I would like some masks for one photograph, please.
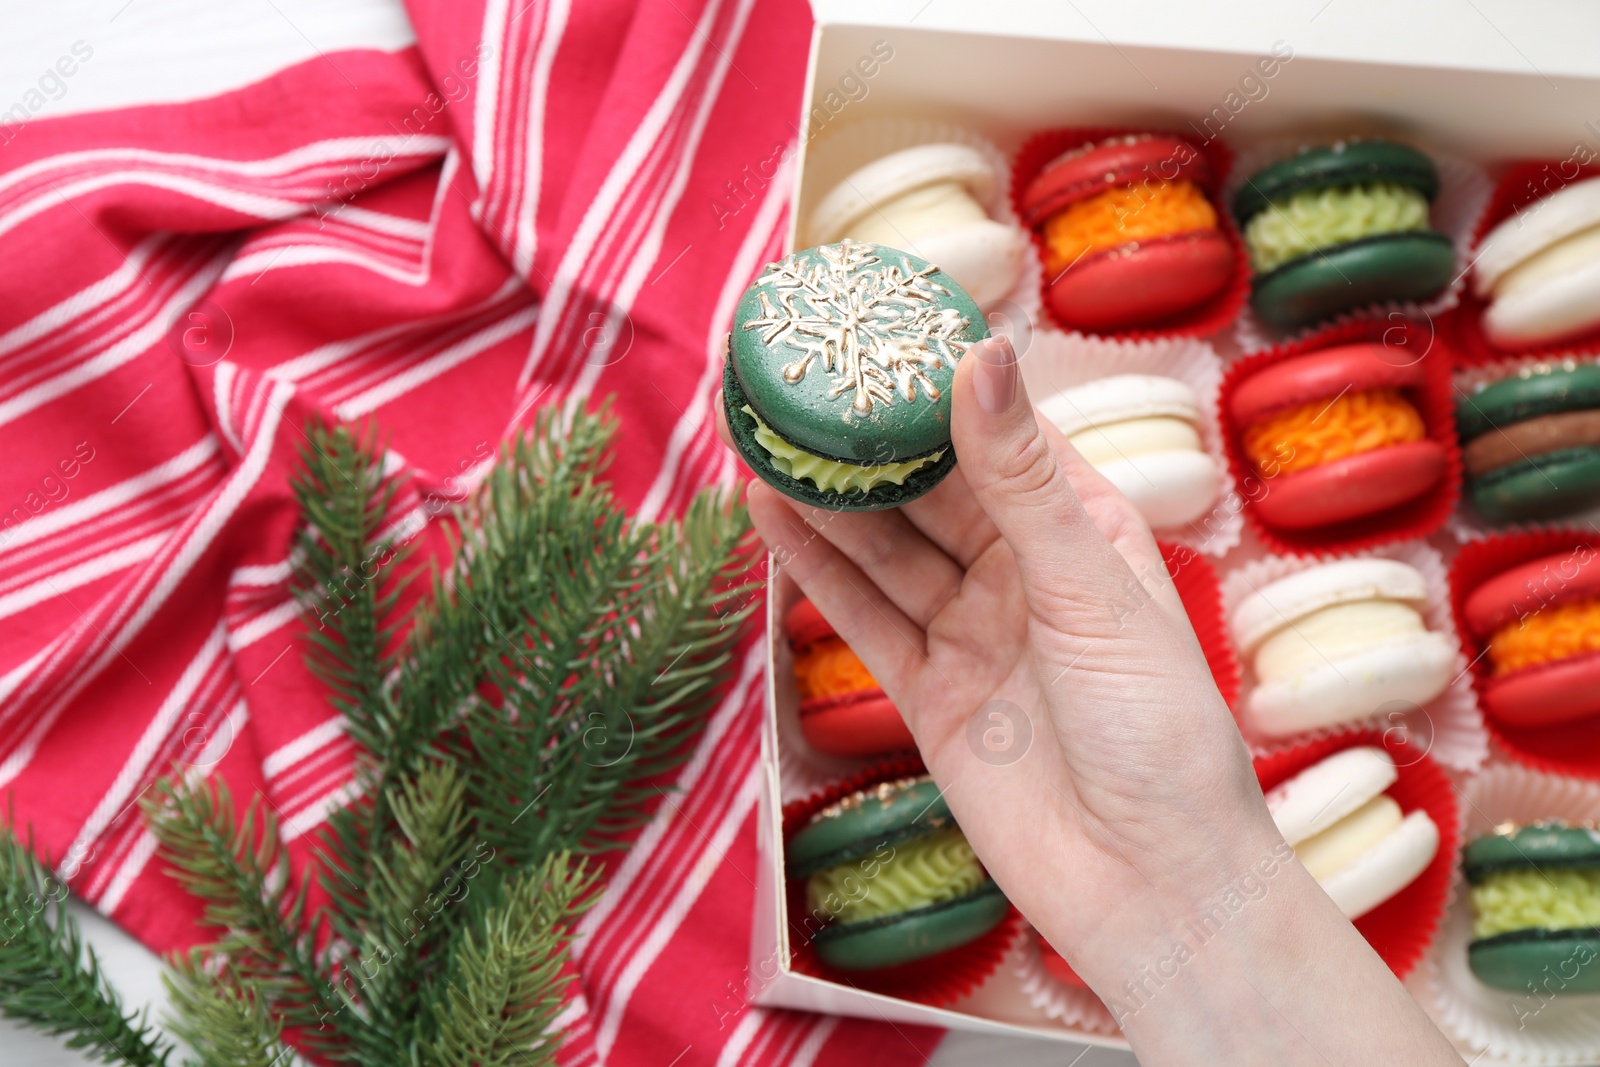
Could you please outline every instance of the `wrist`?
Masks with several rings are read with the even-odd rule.
[[[1253,813],[1229,825],[1229,833],[1191,852],[1139,865],[1138,882],[1142,885],[1074,946],[1056,945],[1081,976],[1105,998],[1137,992],[1141,985],[1171,980],[1200,949],[1210,944],[1269,896],[1281,882],[1310,879],[1263,810],[1259,819]]]
[[[1316,1067],[1331,1062],[1402,1062],[1420,1065],[1460,1064],[1460,1060],[1378,956],[1276,835],[1237,856],[1230,875],[1212,881],[1210,890],[1177,894],[1154,887],[1143,908],[1125,908],[1086,945],[1082,960],[1068,960],[1102,1000],[1144,1064],[1154,1067],[1201,1062]]]

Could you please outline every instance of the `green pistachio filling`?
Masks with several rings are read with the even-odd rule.
[[[937,462],[944,454],[942,450],[916,459],[881,465],[856,465],[825,458],[800,449],[784,440],[771,430],[748,404],[741,409],[755,420],[754,440],[770,455],[773,467],[787,476],[808,481],[822,491],[842,493],[857,491],[865,493],[880,485],[889,484],[900,485],[913,473]]]
[[[1474,937],[1485,938],[1525,929],[1561,930],[1600,927],[1600,870],[1520,869],[1494,873],[1471,889],[1471,901],[1475,912]]]
[[[860,859],[815,873],[807,882],[808,908],[815,914],[825,915],[846,923],[866,921],[954,899],[977,890],[987,877],[961,830],[954,826],[897,844],[886,859],[873,852]]]
[[[1385,182],[1305,190],[1254,215],[1245,226],[1244,238],[1255,272],[1261,275],[1312,251],[1376,235],[1428,229],[1430,205],[1425,197],[1411,186]]]

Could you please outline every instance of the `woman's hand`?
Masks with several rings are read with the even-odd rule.
[[[925,761],[973,848],[1007,895],[1115,1011],[1141,1054],[1161,1057],[1171,1025],[1141,1043],[1139,1035],[1165,989],[1168,1022],[1219,1008],[1201,976],[1246,968],[1270,985],[1277,981],[1257,950],[1282,952],[1282,933],[1301,928],[1336,939],[1325,958],[1380,983],[1406,1026],[1422,1021],[1425,1049],[1449,1051],[1376,957],[1290,855],[1267,812],[1243,742],[1213,680],[1149,530],[1137,512],[1052,426],[1035,418],[1008,341],[998,338],[973,346],[954,377],[952,440],[960,463],[939,488],[895,512],[837,513],[791,501],[758,481],[749,486],[751,517],[773,554],[865,663],[905,717]],[[1264,885],[1271,878],[1260,907],[1175,964],[1170,946],[1231,887]],[[1274,944],[1213,948],[1254,928]],[[1273,1056],[1304,1038],[1309,1022],[1267,1048]],[[1199,1049],[1193,1025],[1180,1023],[1188,1063]]]
[[[974,347],[956,376],[952,436],[960,464],[936,490],[896,511],[844,514],[795,503],[756,481],[748,497],[754,523],[780,562],[864,661],[907,720],[925,761],[981,859],[1018,907],[1037,922],[1053,917],[1056,947],[1087,979],[1126,946],[1114,920],[1125,911],[1142,926],[1171,889],[1213,892],[1273,847],[1274,834],[1242,740],[1208,670],[1153,538],[1137,512],[1047,423],[1036,420],[1006,341]]]

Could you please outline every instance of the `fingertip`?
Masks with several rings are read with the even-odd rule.
[[[1017,354],[1009,339],[1003,335],[993,335],[974,345],[962,363],[968,365],[967,381],[978,409],[983,415],[998,416],[1006,414],[1016,407],[1027,402],[1027,395],[1019,371]]]
[[[976,500],[1022,561],[1062,539],[1063,535],[1092,523],[1060,463],[1022,380],[1014,347],[1002,336],[974,345],[958,367],[952,414],[952,441],[968,484]]]
[[[952,439],[963,460],[975,449],[989,449],[999,442],[1026,440],[1037,435],[1035,415],[1026,385],[1020,373],[1018,357],[1010,341],[1002,335],[995,335],[975,344],[958,364],[952,395]]]
[[[952,440],[963,464],[983,470],[1042,439],[1041,430],[1019,369],[1015,350],[1004,335],[995,335],[974,345],[958,365],[952,400]],[[974,488],[990,479],[982,473],[974,481]]]

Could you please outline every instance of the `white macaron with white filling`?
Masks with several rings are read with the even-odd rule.
[[[1386,901],[1415,880],[1431,863],[1439,849],[1440,831],[1427,812],[1419,809],[1407,814],[1385,791],[1398,780],[1398,770],[1388,751],[1364,745],[1335,753],[1271,790],[1265,800],[1277,826],[1302,863],[1348,918],[1356,919]]]
[[[1213,457],[1204,450],[1199,430],[1201,411],[1199,399],[1187,384],[1174,378],[1143,374],[1126,374],[1099,379],[1063,391],[1040,402],[1039,411],[1067,436],[1081,454],[1133,503],[1153,529],[1168,529],[1184,526],[1204,516],[1217,499],[1222,475]]]
[[[1440,695],[1455,674],[1456,647],[1446,635],[1428,630],[1421,612],[1429,594],[1422,574],[1404,562],[1371,556],[1316,565],[1253,590],[1232,612],[1230,628],[1240,655],[1251,658],[1256,684],[1246,697],[1243,711],[1248,723],[1264,735],[1277,737],[1368,718],[1393,703],[1421,705]]]
[[[1496,226],[1480,243],[1473,265],[1474,293],[1491,302],[1482,319],[1484,332],[1496,345],[1511,346],[1552,341],[1580,334],[1600,325],[1600,176],[1577,182],[1525,207]]]
[[[830,244],[846,238],[903,250],[935,264],[961,284],[979,305],[989,304],[1014,290],[1024,266],[1029,239],[1022,229],[991,218],[1001,189],[992,163],[975,147],[952,143],[933,143],[906,149],[879,159],[854,172],[822,198],[808,216],[805,240],[812,245]]]

